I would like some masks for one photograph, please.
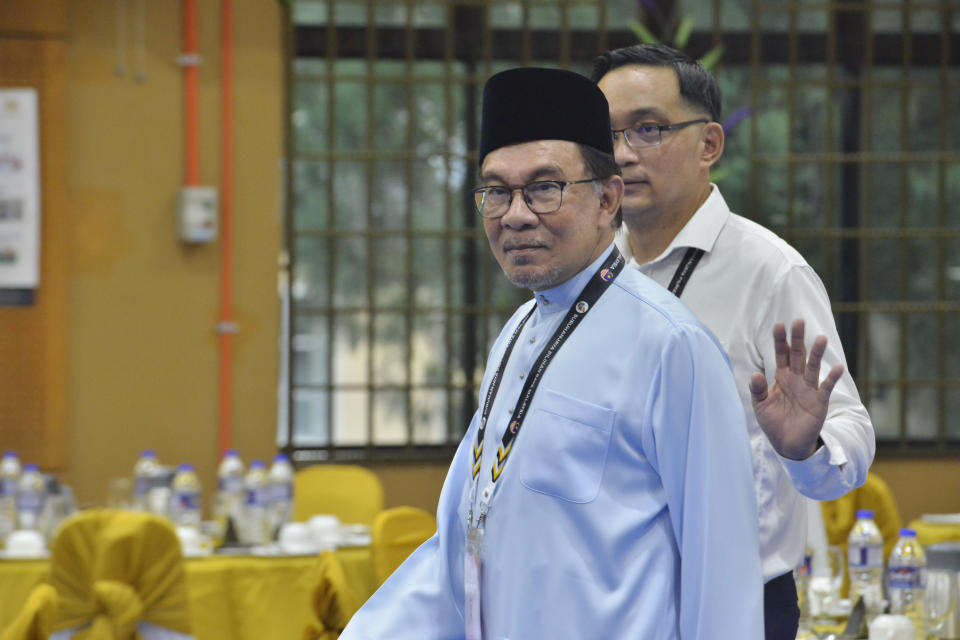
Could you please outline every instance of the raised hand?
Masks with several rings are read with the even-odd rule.
[[[821,361],[827,345],[827,338],[821,334],[814,340],[808,360],[804,343],[805,328],[803,319],[795,319],[791,326],[790,342],[788,347],[785,325],[781,322],[775,324],[773,334],[776,359],[776,370],[773,384],[769,389],[764,375],[758,372],[753,374],[749,385],[754,409],[759,425],[777,452],[784,457],[796,460],[806,459],[816,451],[816,444],[826,416],[830,395],[844,368],[842,364],[836,364],[819,384]]]

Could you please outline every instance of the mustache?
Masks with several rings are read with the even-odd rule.
[[[515,239],[513,240],[506,240],[502,245],[502,249],[506,251],[533,248],[549,248],[548,244],[542,241],[534,240],[525,240]]]

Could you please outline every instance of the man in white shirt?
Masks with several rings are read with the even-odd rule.
[[[802,494],[817,500],[832,500],[863,484],[876,449],[873,428],[850,374],[843,367],[844,358],[826,290],[817,275],[796,250],[765,228],[731,212],[710,177],[710,169],[723,153],[724,133],[720,121],[720,90],[713,76],[687,55],[661,45],[639,45],[611,51],[597,58],[593,76],[609,102],[616,159],[626,184],[622,207],[627,232],[620,244],[634,266],[672,291],[713,331],[729,354],[745,413],[752,449],[759,518],[759,539],[765,585],[766,640],[794,639],[799,615],[792,570],[802,562],[805,547],[806,507]],[[788,336],[783,322],[793,320]]]
[[[607,102],[593,81],[567,70],[522,68],[496,73],[485,85],[479,154],[481,186],[472,192],[493,254],[509,280],[534,292],[506,324],[492,348],[478,398],[480,406],[450,466],[438,504],[438,532],[414,552],[352,618],[340,640],[555,640],[564,638],[618,640],[757,640],[762,637],[762,581],[749,442],[728,362],[715,338],[674,296],[626,264],[613,241],[623,184],[613,155]]]

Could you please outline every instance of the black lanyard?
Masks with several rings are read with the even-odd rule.
[[[683,258],[677,268],[667,288],[672,293],[679,298],[699,261],[706,252],[702,249],[690,247],[686,252]]]
[[[515,439],[519,433],[527,411],[544,372],[561,347],[623,268],[625,261],[615,246],[610,255],[591,278],[567,313],[560,325],[533,365],[511,415],[511,419],[505,431],[492,470],[492,481],[496,482],[503,470]],[[480,422],[474,447],[474,461],[472,473],[475,480],[481,467],[485,429],[491,408],[512,350],[523,328],[535,309],[536,304],[520,322],[510,338],[499,366],[491,380],[483,405]]]

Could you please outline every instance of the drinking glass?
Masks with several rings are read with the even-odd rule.
[[[925,595],[925,613],[928,638],[937,638],[936,632],[942,627],[953,611],[958,597],[956,576],[950,571],[938,569],[927,569]]]
[[[836,612],[837,605],[839,601],[839,593],[843,580],[845,564],[843,551],[841,547],[832,545],[814,553],[809,584],[811,600],[811,609],[817,623],[829,622],[831,618]]]

